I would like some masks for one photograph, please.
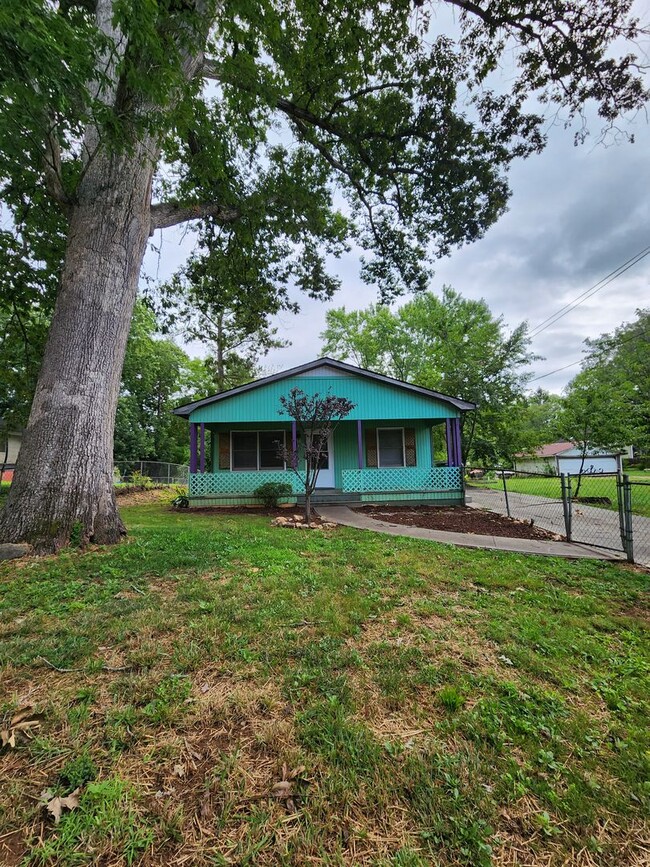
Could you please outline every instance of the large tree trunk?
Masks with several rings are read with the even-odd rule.
[[[7,504],[0,517],[0,541],[29,541],[39,553],[55,551],[69,542],[73,529],[83,542],[114,543],[126,532],[117,511],[112,474],[114,422],[125,350],[143,257],[150,228],[151,182],[156,151],[155,143],[147,137],[118,153],[96,153],[87,170],[70,213],[70,225],[62,281],[30,415]]]

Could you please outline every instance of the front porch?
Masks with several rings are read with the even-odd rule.
[[[328,465],[312,497],[312,504],[330,504],[423,502],[445,505],[463,504],[465,499],[463,470],[461,464],[460,421],[458,417],[422,420],[359,420],[342,422],[334,432],[328,457]],[[191,449],[189,494],[191,507],[260,505],[255,489],[267,482],[290,485],[291,495],[279,501],[291,506],[304,502],[304,487],[300,477],[290,468],[246,470],[235,468],[233,441],[234,430],[231,425],[198,423],[190,425]],[[403,466],[383,466],[379,430],[402,431],[402,460]],[[295,424],[273,426],[282,437],[296,445]],[[210,433],[210,448],[206,450],[206,432]],[[260,431],[264,426],[254,425]]]

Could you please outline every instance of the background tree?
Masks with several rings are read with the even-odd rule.
[[[126,354],[116,420],[114,455],[116,461],[137,459],[183,463],[187,462],[189,451],[186,423],[171,412],[186,397],[199,398],[215,392],[215,384],[203,361],[190,359],[185,352],[172,341],[160,336],[155,314],[141,301],[136,304]]]
[[[315,489],[324,456],[328,453],[328,442],[339,423],[355,408],[355,404],[344,398],[328,394],[322,397],[317,393],[310,395],[298,388],[292,388],[287,396],[280,396],[281,416],[289,416],[296,424],[298,442],[297,449],[282,447],[279,452],[286,464],[298,477],[304,486],[305,494],[305,522],[311,523],[311,497]]]
[[[290,251],[286,250],[280,262],[271,261],[272,255],[279,255],[281,245],[266,244],[261,250],[242,252],[236,232],[225,232],[228,237],[216,239],[213,230],[208,227],[201,233],[198,252],[192,255],[186,265],[168,282],[159,287],[157,293],[165,325],[170,329],[180,328],[186,340],[201,341],[210,351],[207,363],[219,392],[252,380],[259,372],[259,362],[270,350],[288,345],[287,341],[277,339],[277,329],[270,325],[270,317],[282,311],[297,312],[297,305],[289,300],[287,290],[291,265]]]
[[[575,407],[584,404],[586,392],[591,391],[597,399],[591,400],[592,416],[590,424],[595,440],[601,439],[600,445],[611,447],[634,444],[641,453],[650,453],[650,309],[637,310],[635,320],[597,338],[585,341],[587,352],[580,372],[567,387],[565,405],[567,413],[575,412]]]
[[[582,451],[581,473],[590,448],[620,449],[632,444],[641,452],[650,449],[650,310],[638,310],[635,322],[624,324],[611,334],[604,334],[595,339],[586,341],[587,353],[581,370],[567,387],[562,409],[558,419],[558,426],[564,437],[574,442]]]
[[[74,525],[82,528],[82,538],[110,544],[125,531],[116,509],[111,472],[113,430],[123,361],[145,248],[151,233],[188,220],[208,219],[216,226],[267,225],[271,237],[291,246],[296,285],[323,298],[337,283],[327,277],[325,261],[353,239],[367,251],[362,273],[386,294],[425,286],[427,253],[438,255],[479,236],[503,213],[509,193],[505,175],[512,160],[543,148],[543,116],[530,112],[530,96],[573,117],[587,100],[594,100],[606,125],[646,100],[635,57],[624,49],[638,37],[638,23],[630,17],[631,0],[540,0],[536,3],[447,0],[414,6],[407,0],[387,4],[371,0],[208,2],[161,0],[153,5],[110,0],[52,3],[41,0],[5,0],[0,8],[0,84],[3,96],[0,129],[1,194],[27,251],[3,251],[30,263],[55,260],[61,236],[65,239],[52,322],[12,488],[0,521],[0,539],[32,541],[38,550],[51,550],[66,542]],[[491,90],[489,76],[506,51],[516,65],[509,94]],[[435,31],[437,6],[457,9],[461,35],[456,40]],[[39,234],[35,214],[42,203],[59,217],[57,231]],[[253,249],[256,233],[237,228],[245,249]],[[40,239],[53,246],[43,261],[34,250]],[[333,204],[335,188],[346,203],[345,215]]]
[[[462,419],[463,460],[493,463],[500,458],[509,458],[520,446],[513,421],[524,402],[524,390],[528,377],[524,370],[535,357],[530,350],[524,322],[508,333],[501,317],[494,317],[486,302],[466,299],[450,287],[444,286],[440,297],[431,292],[422,293],[393,312],[383,305],[349,313],[343,308],[327,313],[327,326],[322,335],[324,353],[342,359],[351,358],[361,365],[394,377],[477,403],[478,409]]]

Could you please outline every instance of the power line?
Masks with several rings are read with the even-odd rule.
[[[650,245],[637,253],[615,269],[591,287],[583,292],[574,299],[566,304],[555,313],[545,319],[532,329],[529,335],[532,338],[537,336],[581,304],[600,291],[628,270],[637,264],[650,254]]]
[[[641,337],[650,336],[650,332],[644,331],[629,335],[624,339],[609,345],[601,350],[601,353],[614,348],[618,348]],[[575,361],[549,372],[529,380],[529,384],[567,369],[583,362],[585,359],[579,359]]]

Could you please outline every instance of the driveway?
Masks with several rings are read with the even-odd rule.
[[[572,537],[574,542],[605,547],[625,559],[621,541],[618,511],[574,503],[572,517]],[[536,525],[561,535],[565,533],[563,506],[560,499],[517,493],[508,491],[511,517],[523,520],[533,520]],[[507,514],[503,491],[467,486],[468,505],[491,510],[503,515]],[[650,518],[634,515],[633,520],[635,562],[650,567]]]

